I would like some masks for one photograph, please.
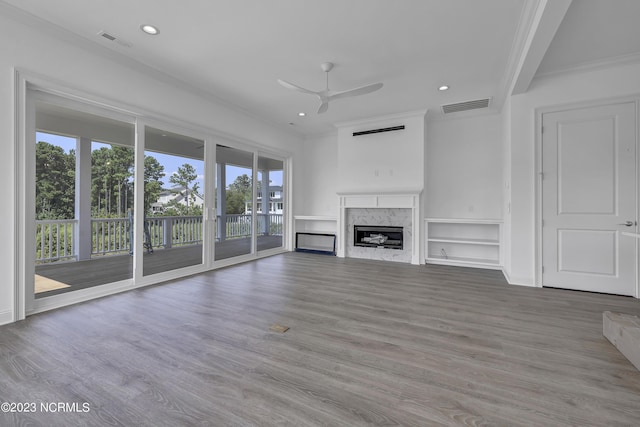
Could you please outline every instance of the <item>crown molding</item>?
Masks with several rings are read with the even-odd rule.
[[[584,62],[555,70],[536,74],[534,80],[536,81],[559,77],[574,74],[594,71],[636,64],[640,63],[640,53],[633,53],[635,54],[624,55],[597,60]]]

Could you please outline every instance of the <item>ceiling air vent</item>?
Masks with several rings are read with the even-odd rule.
[[[108,40],[113,42],[114,41],[120,45],[126,47],[130,47],[133,45],[132,44],[123,40],[119,39],[116,37],[104,31],[100,31],[97,36],[100,36]]]
[[[442,111],[446,114],[459,112],[477,109],[487,108],[489,106],[491,98],[482,99],[457,103],[452,104],[442,105]]]
[[[109,34],[105,32],[101,32],[98,34],[108,40],[113,41],[117,40],[116,39],[116,37]]]

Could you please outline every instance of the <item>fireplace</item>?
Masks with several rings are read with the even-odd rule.
[[[382,226],[360,225],[354,225],[354,246],[393,249],[403,250],[403,227],[397,226]]]
[[[419,265],[421,257],[420,235],[421,231],[420,227],[422,219],[420,197],[421,190],[408,192],[370,193],[339,193],[340,209],[337,223],[336,250],[338,257],[345,257],[409,263]],[[370,246],[357,245],[356,226],[378,229],[385,226],[386,232],[378,230],[378,234],[387,234],[386,244],[393,243],[388,240],[402,240],[402,246],[398,245],[395,250],[390,250],[380,244],[384,238],[371,238],[369,242]],[[389,237],[389,233],[399,233]]]

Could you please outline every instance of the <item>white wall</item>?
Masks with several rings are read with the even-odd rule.
[[[425,111],[371,119],[364,121],[338,124],[338,192],[377,192],[405,190],[423,190],[424,179]],[[352,137],[353,132],[397,126],[404,125],[406,129],[402,130]]]
[[[83,92],[130,106],[233,135],[256,144],[288,151],[295,154],[300,139],[293,134],[204,98],[195,91],[189,91],[171,79],[159,76],[151,70],[137,65],[118,62],[118,56],[105,49],[98,48],[61,30],[41,29],[45,24],[32,25],[29,18],[0,3],[0,101],[0,146],[4,154],[0,158],[0,168],[3,172],[4,185],[7,190],[5,207],[0,212],[0,241],[4,242],[0,247],[0,324],[13,320],[13,308],[16,267],[14,224],[15,176],[14,122],[16,115],[14,104],[14,68],[27,71]]]
[[[301,153],[295,164],[295,177],[296,187],[294,195],[295,199],[294,215],[321,216],[338,216],[338,199],[337,195],[338,181],[338,152],[337,133],[335,133],[312,137],[305,140]]]
[[[502,155],[502,123],[501,116],[496,114],[429,121],[427,126],[426,201],[426,217],[441,218],[502,219],[502,172],[503,168]]]
[[[511,97],[510,104],[510,176],[511,219],[510,264],[507,271],[512,282],[525,285],[535,285],[535,214],[536,210],[535,195],[536,184],[535,155],[536,142],[535,137],[536,109],[540,108],[603,100],[640,94],[640,64],[635,63],[553,76],[534,80],[528,92]]]

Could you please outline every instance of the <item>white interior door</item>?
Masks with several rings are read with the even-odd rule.
[[[542,162],[543,166],[543,210],[542,250],[543,254],[543,286],[555,287],[625,295],[636,295],[636,239],[621,235],[622,231],[637,232],[636,197],[636,103],[630,102],[543,114]]]

